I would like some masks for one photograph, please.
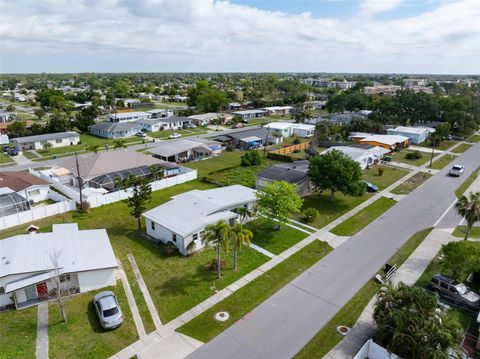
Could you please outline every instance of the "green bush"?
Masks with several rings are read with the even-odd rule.
[[[267,152],[267,158],[272,160],[286,162],[294,162],[294,159],[291,157],[287,155],[283,155],[269,152],[268,154]]]
[[[318,217],[319,213],[317,209],[310,207],[308,208],[306,208],[303,213],[304,220],[309,223],[311,223]]]
[[[377,168],[378,174],[378,176],[383,176],[385,169],[385,168],[380,166]]]
[[[416,160],[422,158],[422,153],[421,155],[420,151],[416,150],[417,151],[409,152],[405,155],[406,160],[407,159],[410,160]]]
[[[298,136],[295,136],[292,143],[295,144],[293,145],[300,144],[301,142],[301,141]]]
[[[261,164],[262,159],[260,154],[258,151],[252,150],[248,150],[241,158],[241,166],[252,166]]]

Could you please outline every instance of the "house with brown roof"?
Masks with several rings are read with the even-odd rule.
[[[45,200],[49,198],[50,188],[49,183],[46,181],[29,173],[23,172],[0,172],[0,193],[3,194],[15,192],[29,201],[37,202]]]

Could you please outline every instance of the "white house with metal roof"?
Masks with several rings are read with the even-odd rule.
[[[235,116],[241,116],[243,121],[248,122],[249,119],[251,119],[265,116],[267,113],[267,111],[259,109],[260,110],[252,109],[251,110],[247,110],[233,111],[231,114]]]
[[[77,132],[69,131],[65,132],[46,134],[14,138],[12,141],[18,151],[31,150],[37,150],[44,149],[48,143],[52,148],[69,146],[70,145],[77,145],[80,141],[80,136]]]
[[[268,129],[273,133],[277,133],[277,134],[282,136],[282,138],[290,137],[295,135],[299,137],[305,138],[312,137],[314,133],[315,129],[315,125],[307,124],[302,124],[290,122],[284,122],[278,121],[276,122],[272,122],[268,124],[263,126]]]
[[[362,148],[350,146],[332,146],[323,152],[322,155],[332,151],[338,151],[342,153],[346,156],[358,163],[361,169],[364,170],[368,167],[376,163],[386,154],[391,151],[381,147],[366,148]]]
[[[222,219],[233,226],[238,216],[235,210],[242,207],[252,208],[256,200],[256,190],[240,185],[235,185],[206,190],[194,190],[174,196],[170,201],[148,211],[143,214],[146,222],[146,233],[155,239],[164,243],[173,243],[182,255],[187,255],[202,248],[202,233],[207,225],[213,224]]]
[[[431,133],[431,129],[423,127],[416,127],[400,126],[391,129],[387,129],[387,135],[398,135],[408,137],[413,144],[419,144],[427,140]]]
[[[28,307],[52,299],[53,291],[56,287],[55,283],[59,277],[61,287],[71,293],[81,293],[117,284],[115,272],[118,264],[105,229],[79,230],[76,223],[54,224],[50,233],[31,233],[7,238],[0,241],[0,309],[13,305],[18,309]]]
[[[108,118],[110,122],[133,122],[133,121],[149,119],[152,117],[152,114],[150,113],[138,111],[136,112],[129,112],[113,113],[108,115]]]

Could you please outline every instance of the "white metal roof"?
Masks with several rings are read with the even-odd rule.
[[[263,127],[273,129],[283,130],[288,128],[292,127],[293,123],[287,122],[273,122],[268,124],[263,126]]]
[[[202,121],[207,120],[213,119],[218,117],[220,115],[217,113],[203,113],[205,114],[200,114],[188,116],[189,118]]]
[[[150,113],[144,112],[123,112],[121,113],[113,113],[109,115],[109,118],[123,119],[127,118],[140,117],[150,117],[151,115]]]
[[[197,141],[186,139],[176,139],[174,140],[170,140],[162,142],[158,145],[148,150],[153,154],[165,157],[169,157],[198,147],[202,147],[208,149],[208,147],[205,143]]]
[[[429,131],[425,128],[418,127],[414,127],[398,126],[398,127],[394,129],[390,129],[391,132],[391,130],[399,132],[414,134],[419,134],[419,135]]]
[[[305,131],[313,130],[315,129],[315,125],[307,124],[292,124],[294,129],[307,130]]]
[[[172,197],[172,200],[166,203],[144,213],[143,216],[159,224],[184,237],[202,229],[207,225],[222,219],[226,220],[230,218],[234,218],[238,215],[228,209],[239,206],[243,204],[250,203],[256,200],[256,190],[240,185],[238,185],[224,187],[207,190],[194,190]]]
[[[62,273],[68,273],[117,267],[117,262],[105,229],[79,230],[76,223],[54,224],[51,233],[34,233],[10,237],[0,241],[0,278],[18,274],[26,274],[19,285],[18,281],[7,283],[6,291],[10,291],[10,288],[22,288],[18,285],[26,286],[37,282],[37,277],[54,269],[51,256],[57,254],[60,269]]]
[[[409,140],[409,138],[404,136],[396,135],[371,135],[360,140],[360,142],[376,142],[383,143],[389,145],[393,145],[398,143],[402,143]]]
[[[290,110],[294,107],[290,106],[273,106],[269,107],[264,107],[260,109],[264,110],[271,111],[271,112],[287,110]]]

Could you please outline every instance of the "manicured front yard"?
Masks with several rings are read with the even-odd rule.
[[[414,166],[420,166],[426,163],[426,162],[430,160],[430,155],[426,153],[422,152],[420,152],[421,158],[415,159],[407,159],[406,156],[408,153],[412,153],[416,151],[408,150],[403,150],[403,151],[395,153],[392,156],[393,161],[394,161],[407,164]]]
[[[432,166],[427,166],[430,168],[434,169],[438,169],[438,170],[442,169],[456,158],[456,156],[451,154],[445,154],[437,160],[435,160],[432,164]]]
[[[178,133],[185,137],[202,134],[208,132],[206,131],[208,130],[203,127],[199,127],[191,129],[169,130],[165,130],[153,132],[148,132],[147,135],[154,138],[161,139],[168,139],[169,136],[173,133]]]
[[[436,147],[435,145],[435,149],[443,151],[447,150],[459,142],[452,140],[445,140],[439,143]],[[420,146],[432,149],[431,148],[433,147],[429,144],[425,143],[417,145]]]
[[[284,225],[283,224],[279,230],[274,229],[275,223],[265,218],[260,218],[247,224],[246,227],[252,231],[254,235],[253,238],[253,243],[261,247],[274,254],[279,254],[302,240],[308,236],[308,234],[300,231],[288,226]]]
[[[0,164],[6,164],[15,162],[11,157],[7,155],[2,152],[0,152]]]
[[[22,153],[24,157],[25,157],[32,160],[34,159],[41,158],[38,155],[31,151],[23,151]]]
[[[240,165],[241,158],[245,153],[245,151],[236,150],[234,151],[224,151],[221,155],[210,158],[196,162],[189,162],[182,165],[191,168],[197,169],[198,173],[198,177],[204,177],[210,173],[215,171]]]
[[[371,197],[371,194],[367,193],[359,197],[345,196],[340,193],[336,193],[333,201],[330,200],[330,194],[326,192],[322,193],[317,193],[304,197],[304,203],[301,211],[311,207],[318,210],[319,214],[312,223],[308,224],[317,228],[321,228],[352,209],[364,201]],[[295,214],[291,217],[298,221],[305,222],[302,214]]]
[[[472,142],[477,143],[475,142],[480,142],[480,135],[473,135],[467,139],[468,142]]]
[[[41,156],[46,157],[79,151],[83,151],[87,147],[91,145],[97,145],[101,146],[100,150],[103,150],[105,145],[107,145],[112,149],[115,140],[97,137],[89,134],[81,134],[80,139],[81,143],[77,145],[46,149],[36,150]],[[142,143],[142,139],[138,137],[123,138],[127,144],[138,143]]]
[[[264,301],[280,289],[286,284],[317,262],[331,250],[327,243],[319,241],[315,241],[310,244],[287,259],[271,269],[253,281],[249,283],[222,301],[178,329],[177,331],[195,338],[204,342],[207,342],[245,316],[258,305]],[[214,315],[219,311],[226,311],[230,314],[230,318],[225,322],[219,322],[214,319]]]
[[[119,280],[116,286],[103,289],[75,296],[67,301],[66,305],[67,319],[67,323],[63,323],[58,304],[53,302],[49,306],[49,358],[96,358],[100,359],[107,358],[132,343],[138,339],[134,322],[121,282]],[[104,290],[111,290],[117,295],[124,318],[124,323],[117,329],[108,331],[104,330],[100,325],[94,309],[92,299],[95,294]]]
[[[454,231],[453,234],[454,236],[464,238],[466,233],[466,226],[464,225],[462,226],[457,226]],[[469,234],[469,238],[480,238],[480,227],[476,226],[475,226],[473,227],[472,227]]]
[[[33,307],[18,311],[16,310],[11,310],[0,312],[0,358],[5,359],[15,358],[16,359],[28,359],[35,358],[37,326],[37,307]]]
[[[331,230],[331,232],[337,235],[344,236],[351,236],[358,232],[369,224],[386,211],[396,204],[396,201],[392,199],[384,197],[382,197],[377,200],[360,211],[356,214],[340,224]]]
[[[472,145],[464,143],[463,143],[457,147],[450,152],[457,153],[462,153],[468,150]]]
[[[352,328],[368,303],[380,288],[380,284],[372,279],[365,284],[339,311],[310,341],[294,358],[299,359],[322,358],[341,341],[344,337],[337,332],[337,327],[342,324]],[[393,263],[400,267],[403,262],[407,259],[426,237],[430,232],[432,228],[429,228],[418,232],[409,239],[396,253],[393,257],[389,259],[388,263]]]
[[[362,179],[370,182],[378,186],[380,191],[384,189],[397,181],[409,173],[409,171],[395,167],[387,166],[383,166],[384,171],[382,176],[380,176],[378,171],[379,167],[372,167],[363,171]]]
[[[431,177],[432,177],[432,175],[428,173],[424,172],[418,172],[418,173],[414,175],[403,183],[391,191],[394,194],[404,195],[408,194],[418,187]]]

